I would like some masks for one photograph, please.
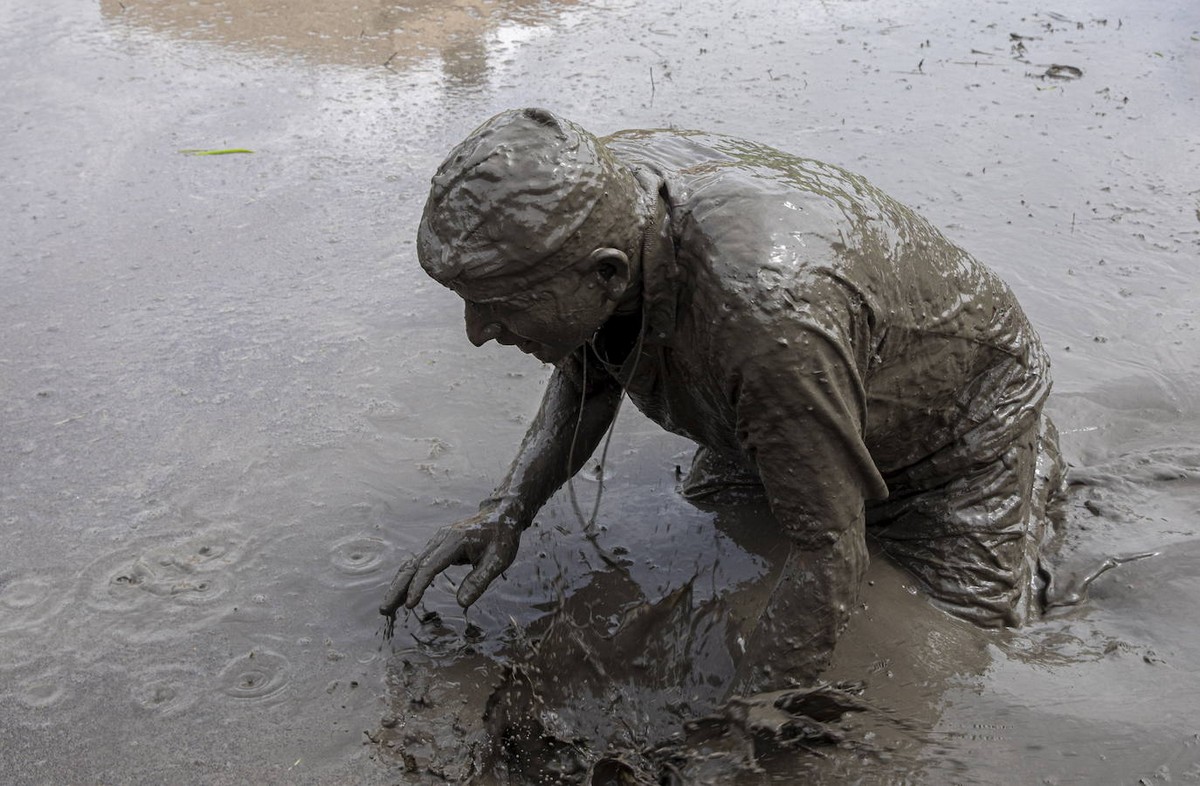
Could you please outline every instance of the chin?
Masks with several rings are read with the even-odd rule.
[[[534,357],[540,361],[548,364],[557,365],[570,356],[574,350],[567,350],[557,347],[552,347],[544,345],[534,345],[528,348],[522,348],[522,351]]]
[[[570,356],[571,353],[547,348],[530,353],[536,358],[544,363],[557,365]]]

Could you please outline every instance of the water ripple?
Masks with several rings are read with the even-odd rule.
[[[278,653],[264,649],[256,649],[231,661],[221,672],[218,681],[221,691],[232,698],[242,700],[262,701],[275,696],[287,688],[291,680],[290,665],[286,657]]]
[[[4,719],[29,729],[38,729],[71,722],[85,713],[87,702],[80,700],[69,672],[58,666],[42,667],[32,674],[24,677],[16,677],[8,683],[9,690],[4,709]]]
[[[185,664],[169,664],[153,667],[133,676],[132,697],[139,707],[166,717],[170,717],[183,713],[192,707],[201,696],[202,677],[198,668]]]
[[[326,567],[321,574],[321,582],[336,589],[347,589],[381,583],[384,570],[394,567],[394,546],[388,541],[380,537],[356,535],[344,538],[332,544],[328,554]]]
[[[41,628],[62,609],[66,599],[60,589],[47,577],[37,574],[25,575],[13,572],[0,572],[0,635],[18,631]]]
[[[78,592],[84,605],[95,611],[111,615],[105,622],[105,630],[124,640],[141,643],[182,638],[211,626],[214,621],[231,612],[237,604],[237,573],[253,564],[255,553],[250,539],[233,525],[223,525],[181,538],[151,538],[131,543],[100,557],[81,572]]]

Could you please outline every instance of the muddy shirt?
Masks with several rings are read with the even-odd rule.
[[[1047,358],[1007,285],[918,216],[854,175],[835,167],[729,137],[660,131],[630,131],[603,140],[613,152],[664,197],[668,217],[661,243],[673,250],[656,261],[648,254],[644,272],[646,323],[641,352],[613,371],[641,411],[665,428],[748,463],[760,474],[774,513],[799,545],[817,548],[863,523],[864,504],[887,497],[889,485],[938,484],[957,469],[993,461],[1037,416],[1048,389]]]

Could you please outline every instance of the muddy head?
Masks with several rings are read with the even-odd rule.
[[[454,148],[435,174],[418,232],[418,259],[429,276],[457,292],[466,302],[465,320],[468,337],[477,346],[492,340],[514,346],[547,362],[558,362],[589,339],[618,310],[636,309],[640,284],[640,242],[647,215],[646,200],[631,172],[586,130],[541,108],[510,110],[487,121]]]

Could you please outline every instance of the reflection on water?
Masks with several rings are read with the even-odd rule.
[[[99,0],[102,13],[113,22],[151,29],[189,40],[207,40],[244,46],[269,55],[298,54],[319,62],[406,69],[437,56],[448,81],[460,88],[471,89],[486,86],[490,69],[489,57],[502,28],[515,29],[504,38],[521,38],[520,31],[542,25],[575,0],[456,0],[449,2],[426,0],[359,2],[352,0],[294,0],[193,0],[187,3],[170,0]]]
[[[415,614],[400,622],[400,647],[390,667],[392,709],[372,736],[401,768],[473,783],[639,784],[662,783],[759,783],[764,775],[785,782],[837,783],[884,762],[897,779],[920,776],[932,755],[929,742],[942,717],[943,695],[953,684],[980,678],[992,661],[987,645],[997,637],[940,612],[913,591],[907,575],[876,553],[860,607],[837,649],[828,677],[837,687],[728,700],[728,685],[743,653],[739,645],[764,606],[788,546],[776,529],[762,526],[771,516],[762,501],[692,513],[682,501],[662,513],[679,551],[670,555],[635,546],[637,508],[622,498],[608,507],[613,527],[596,542],[557,526],[533,532],[526,548],[537,555],[534,566],[515,564],[502,587],[508,598],[485,597],[465,621],[457,612]],[[567,587],[566,565],[582,560],[591,571]],[[942,767],[955,772],[962,765],[948,760]]]

